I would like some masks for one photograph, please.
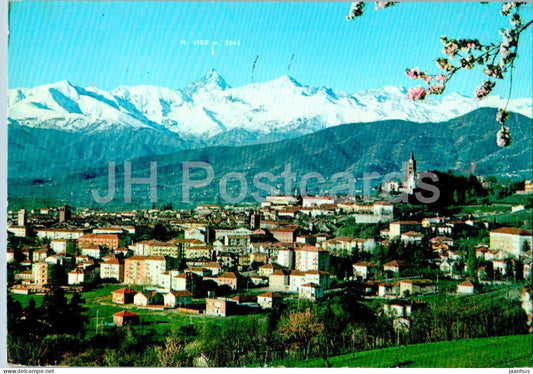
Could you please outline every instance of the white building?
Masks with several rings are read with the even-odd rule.
[[[295,250],[295,269],[299,271],[320,270],[325,270],[329,265],[330,256],[329,252],[320,249],[314,246],[307,245],[299,249]]]
[[[317,284],[313,283],[306,283],[299,288],[299,298],[314,300],[321,299],[324,295],[324,289]]]
[[[24,226],[10,225],[7,227],[7,231],[11,233],[16,237],[25,237],[26,235],[26,229]]]
[[[285,248],[280,248],[278,252],[276,263],[288,269],[292,269],[294,266],[295,253],[293,249]]]
[[[50,228],[45,229],[40,229],[36,230],[38,238],[43,239],[41,238],[56,239],[78,239],[85,234],[83,230],[75,230],[59,228],[58,229]]]
[[[156,286],[160,284],[161,280],[161,276],[166,270],[166,259],[162,256],[148,256],[145,260],[145,277],[146,285],[152,285]]]
[[[457,287],[457,294],[466,295],[470,294],[474,294],[474,287],[473,283],[469,280],[467,280],[463,282],[458,284]]]
[[[118,259],[114,258],[104,262],[100,265],[100,279],[115,279],[119,282],[123,282],[124,278],[124,266],[120,263]]]
[[[506,252],[515,258],[517,258],[524,253],[522,251],[527,245],[530,249],[532,248],[533,234],[529,231],[518,228],[503,227],[498,229],[497,229],[490,232],[490,249],[495,250],[501,250]]]
[[[103,251],[102,250],[99,245],[90,245],[82,249],[81,253],[85,256],[96,259],[100,259],[102,256]]]
[[[305,209],[306,208],[316,207],[324,205],[331,205],[335,204],[335,200],[329,197],[325,196],[308,196],[302,198],[302,205]]]

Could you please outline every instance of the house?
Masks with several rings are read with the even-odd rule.
[[[250,279],[251,281],[255,286],[264,285],[268,283],[268,278],[263,277],[259,276],[251,276]]]
[[[207,239],[206,236],[206,231],[200,228],[192,228],[184,231],[184,238],[187,239],[195,239],[203,242]]]
[[[443,261],[442,261],[440,265],[439,266],[440,271],[444,274],[449,274],[453,271],[452,270],[453,267],[447,259]]]
[[[95,273],[93,269],[87,269],[79,268],[79,267],[74,269],[68,273],[68,283],[69,285],[73,285],[88,284],[93,282],[95,278]]]
[[[281,269],[273,272],[269,277],[269,290],[274,291],[281,291],[285,292],[288,290],[289,284],[289,273],[287,270]]]
[[[222,273],[222,269],[221,265],[217,262],[209,262],[208,264],[203,266],[203,268],[209,271],[210,271],[211,275],[215,276],[220,274]]]
[[[399,281],[399,292],[401,296],[407,295],[422,294],[432,293],[436,291],[436,286],[434,282],[430,280],[426,279],[413,279],[411,280],[403,280]]]
[[[506,275],[506,262],[503,260],[493,260],[492,263],[494,272],[499,272],[502,276]]]
[[[490,232],[490,249],[495,250],[501,250],[506,252],[516,259],[527,249],[532,249],[533,234],[529,231],[518,228],[507,227],[503,227]]]
[[[430,218],[426,218],[422,219],[421,224],[423,228],[428,228],[433,227],[439,224],[444,223],[444,217],[428,217]]]
[[[356,278],[360,278],[361,280],[365,280],[369,277],[371,269],[377,265],[373,264],[372,264],[366,261],[364,261],[352,265],[353,271],[353,276]]]
[[[408,300],[404,299],[396,299],[389,302],[384,303],[383,308],[384,314],[389,317],[396,318],[402,318],[411,317],[414,311],[426,305],[427,304],[419,301]]]
[[[187,305],[192,304],[192,294],[187,290],[183,291],[170,291],[164,295],[164,307],[174,308],[178,306],[183,306]]]
[[[112,297],[112,301],[113,303],[122,304],[130,304],[134,302],[134,296],[137,292],[133,290],[128,288],[121,288],[111,292]]]
[[[265,309],[269,309],[274,307],[282,302],[283,298],[283,296],[279,294],[277,294],[270,292],[266,292],[262,294],[257,296],[257,302],[261,307]]]
[[[173,290],[180,291],[189,290],[193,295],[196,293],[197,285],[201,282],[201,277],[194,273],[190,272],[188,273],[184,272],[180,274],[171,277],[171,283],[169,288]]]
[[[123,311],[113,314],[113,318],[115,326],[122,326],[131,324],[135,324],[139,322],[139,317],[138,315],[134,313],[129,311],[123,310]]]
[[[158,305],[162,305],[164,301],[163,299],[163,295],[161,293],[154,291],[146,291],[142,292],[138,292],[134,297],[134,304],[138,306]]]
[[[391,283],[385,283],[382,282],[378,283],[378,296],[383,297],[389,296],[392,295],[398,295],[399,293],[399,286],[397,282]]]
[[[201,277],[207,277],[212,275],[211,270],[209,270],[205,265],[202,267],[191,267],[184,270],[187,273],[193,273]]]
[[[446,244],[448,247],[453,246],[454,246],[454,242],[453,239],[450,238],[445,236],[437,236],[430,239],[430,244],[431,242],[432,246],[437,246],[441,244]]]
[[[420,232],[422,227],[421,223],[416,221],[397,221],[389,223],[389,236],[391,239],[399,237],[404,233],[411,231]]]
[[[316,270],[310,270],[305,273],[306,284],[307,283],[312,283],[317,284],[323,289],[329,289],[330,285],[330,275],[328,272]]]
[[[409,267],[411,265],[407,263],[407,262],[399,260],[394,260],[384,264],[384,271],[389,271],[398,275],[400,272],[402,270]]]
[[[319,285],[315,283],[306,283],[299,287],[299,289],[298,294],[299,298],[314,300],[320,299],[324,297],[324,292],[323,288]]]
[[[255,295],[237,295],[229,299],[240,305],[245,304],[257,304],[257,296]]]
[[[48,252],[46,248],[41,248],[32,252],[32,262],[37,262],[44,261],[48,255],[47,256],[47,252]]]
[[[424,237],[424,235],[420,233],[413,231],[409,231],[400,235],[400,240],[404,243],[418,243],[422,241]]]
[[[238,278],[235,272],[226,272],[222,274],[217,278],[215,278],[215,280],[219,286],[223,286],[225,285],[229,286],[232,290],[236,290],[238,287]]]
[[[465,280],[467,281],[462,282],[457,285],[457,294],[460,295],[469,295],[474,294],[474,284],[469,280]]]
[[[487,253],[491,252],[490,251],[487,247],[483,246],[480,246],[476,247],[476,257],[484,260],[488,260],[488,258],[486,258]]]
[[[206,298],[206,309],[205,314],[208,315],[218,316],[225,317],[234,313],[236,309],[236,303],[233,301],[220,299]]]

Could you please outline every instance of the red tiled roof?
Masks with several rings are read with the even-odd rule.
[[[258,297],[275,298],[283,298],[283,296],[279,294],[275,294],[271,292],[266,292],[264,293],[258,296]]]
[[[137,293],[133,290],[128,288],[122,288],[115,290],[110,293],[112,293],[116,294]]]
[[[358,267],[371,267],[376,266],[376,265],[369,263],[371,262],[364,261],[362,262],[356,263],[352,265],[353,267],[357,266]]]
[[[307,284],[303,284],[301,287],[317,288],[321,287],[317,284],[315,283],[305,283]]]
[[[473,283],[469,280],[466,280],[466,281],[459,283],[458,286],[463,286],[474,287]]]
[[[111,239],[118,240],[118,235],[116,234],[93,234],[89,233],[91,234],[86,234],[80,237],[80,239]]]
[[[307,245],[305,245],[301,248],[297,249],[297,251],[317,252],[321,251],[321,249],[315,246]]]
[[[138,315],[134,313],[129,311],[123,310],[123,311],[113,314],[113,316],[122,317],[122,318],[127,317],[138,317]]]
[[[145,259],[147,260],[156,261],[165,261],[165,257],[164,256],[160,256],[152,255],[153,256],[149,256]]]
[[[288,272],[286,270],[282,269],[278,270],[277,270],[272,273],[271,276],[284,276],[288,275]]]
[[[230,272],[226,272],[222,274],[218,277],[221,278],[237,278],[237,275],[236,277],[235,273]]]
[[[530,236],[533,234],[532,233],[526,230],[518,228],[504,227],[491,231],[491,233],[496,233],[507,234],[523,236]]]
[[[192,296],[191,292],[187,290],[183,290],[185,291],[170,291],[169,293],[173,294],[176,297],[187,297]]]

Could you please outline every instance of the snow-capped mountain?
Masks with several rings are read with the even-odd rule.
[[[25,88],[12,89],[8,91],[8,115],[11,123],[29,127],[82,133],[86,134],[124,129],[142,129],[175,134],[182,139],[207,139],[233,131],[245,131],[253,137],[260,138],[268,134],[285,134],[289,137],[314,132],[321,129],[347,123],[369,122],[388,119],[398,119],[416,122],[440,122],[462,115],[480,107],[494,107],[505,104],[505,99],[490,97],[481,102],[456,94],[414,103],[406,98],[407,89],[402,87],[387,87],[349,94],[326,87],[312,87],[301,84],[289,76],[283,76],[272,81],[232,88],[214,69],[205,76],[182,91],[150,86],[120,87],[108,92],[92,87],[82,88],[65,81],[29,89]],[[513,99],[507,109],[533,118],[532,98]]]

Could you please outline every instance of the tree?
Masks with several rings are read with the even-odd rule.
[[[295,347],[298,351],[300,348],[304,348],[305,359],[308,358],[310,349],[313,343],[317,343],[320,336],[324,330],[324,324],[318,317],[317,312],[309,308],[303,311],[292,310],[287,314],[283,315],[279,323],[278,329],[278,333],[284,343]]]
[[[475,95],[478,100],[482,100],[490,94],[499,80],[509,77],[510,81],[510,88],[507,102],[504,108],[499,109],[496,116],[496,121],[500,123],[501,127],[497,134],[497,146],[506,147],[510,145],[512,140],[509,129],[505,124],[510,115],[507,109],[512,93],[512,84],[514,64],[518,54],[520,35],[533,24],[533,20],[524,20],[519,12],[528,3],[514,2],[504,2],[501,8],[501,15],[509,18],[510,28],[499,30],[502,37],[501,41],[495,41],[483,45],[478,39],[462,38],[458,39],[442,36],[440,41],[444,44],[443,53],[445,57],[437,58],[436,63],[443,72],[436,74],[429,74],[416,68],[407,69],[406,73],[410,79],[423,81],[426,87],[419,86],[408,90],[407,97],[412,100],[423,100],[430,95],[441,95],[445,90],[447,85],[458,71],[465,70],[472,70],[478,67],[482,67],[484,73],[487,77],[475,91]],[[365,2],[353,2],[346,20],[352,20],[364,14]],[[376,2],[376,9],[383,9],[398,4],[395,2]],[[451,62],[457,57],[458,63]]]

